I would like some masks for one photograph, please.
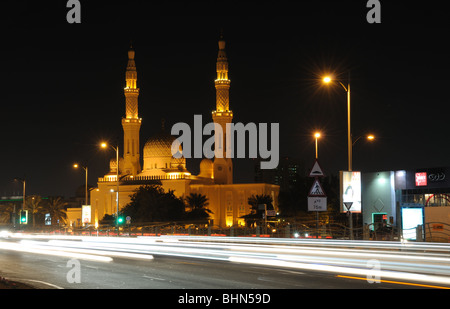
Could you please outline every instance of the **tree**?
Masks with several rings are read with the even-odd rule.
[[[26,207],[31,211],[32,217],[32,224],[33,228],[35,228],[36,222],[36,214],[42,211],[42,200],[41,196],[35,195],[31,196],[26,197]]]
[[[12,215],[14,214],[15,216],[15,210],[16,208],[14,204],[13,203],[9,203],[5,205],[0,205],[0,222],[3,223],[11,223]],[[19,209],[18,206],[17,209]]]
[[[187,214],[187,218],[193,220],[197,219],[204,220],[209,218],[209,215],[213,213],[210,209],[206,208],[209,205],[208,198],[204,195],[197,193],[192,193],[185,198],[187,206],[191,209],[190,210]]]
[[[55,223],[59,222],[59,224],[65,224],[67,219],[67,215],[65,207],[67,206],[67,203],[63,201],[64,200],[60,197],[50,197],[46,203],[42,205],[41,209],[43,213],[49,213],[51,218],[52,225],[55,225]]]
[[[143,222],[161,222],[179,220],[183,217],[185,208],[184,201],[180,198],[176,197],[173,190],[165,192],[161,185],[157,184],[152,184],[139,187],[131,197],[131,202],[124,207],[120,212],[120,215],[126,216],[130,216],[134,222],[142,223]]]
[[[264,194],[260,195],[252,195],[252,196],[248,198],[248,204],[251,205],[251,213],[241,217],[246,221],[246,226],[251,226],[257,223],[262,221],[263,214],[265,210],[273,210],[273,200],[271,196],[269,195]],[[263,204],[267,205],[263,208],[264,207],[259,207],[259,205],[265,205]]]

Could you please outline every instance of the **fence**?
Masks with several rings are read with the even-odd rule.
[[[446,223],[440,222],[430,222],[425,224],[423,228],[424,231],[425,241],[430,242],[446,242],[444,243],[450,242],[450,225]]]

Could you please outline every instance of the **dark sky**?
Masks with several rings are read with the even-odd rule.
[[[442,2],[424,1],[411,3],[381,1],[381,24],[369,24],[366,20],[366,0],[352,1],[244,2],[192,2],[108,1],[92,3],[81,1],[81,24],[67,24],[65,1],[37,1],[3,6],[1,14],[2,39],[0,75],[2,87],[0,137],[0,195],[22,194],[21,185],[12,181],[16,177],[27,178],[27,194],[74,196],[77,187],[84,184],[84,171],[71,168],[74,161],[85,162],[90,169],[89,184],[96,185],[96,179],[107,172],[109,159],[115,154],[98,149],[100,140],[123,141],[121,119],[126,112],[123,91],[128,48],[131,40],[135,49],[139,89],[139,113],[143,120],[141,128],[141,151],[146,140],[160,129],[161,118],[166,118],[166,129],[178,122],[193,123],[193,114],[202,114],[204,123],[211,121],[211,111],[215,109],[215,67],[220,29],[224,32],[231,79],[230,102],[235,122],[280,123],[280,156],[296,157],[309,169],[314,162],[314,131],[319,128],[324,136],[319,143],[319,160],[326,174],[335,174],[347,168],[347,144],[346,93],[340,86],[324,87],[319,79],[325,72],[332,72],[346,82],[350,70],[352,97],[352,131],[354,138],[371,131],[378,138],[372,144],[360,139],[353,149],[353,170],[369,171],[449,166],[450,154],[448,118],[450,69],[447,16]],[[253,181],[253,165],[250,160],[234,159],[235,182]],[[198,161],[188,159],[188,167],[194,174],[198,173]]]

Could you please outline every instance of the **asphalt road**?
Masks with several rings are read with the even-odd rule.
[[[354,278],[342,277],[338,274],[315,271],[291,269],[280,267],[260,265],[227,261],[154,255],[152,260],[142,260],[130,258],[115,258],[110,262],[102,262],[78,259],[79,265],[73,265],[71,257],[65,257],[4,250],[0,250],[0,275],[9,279],[31,284],[37,288],[44,289],[222,289],[240,289],[244,290],[255,289],[349,289],[424,288],[423,286],[406,285],[385,282],[375,283],[370,283],[366,280]]]

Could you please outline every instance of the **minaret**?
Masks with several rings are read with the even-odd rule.
[[[223,132],[223,148],[218,150],[223,154],[221,159],[216,156],[214,160],[214,180],[216,184],[233,184],[233,167],[231,158],[226,158],[226,149],[232,145],[226,145],[226,124],[232,122],[233,114],[229,107],[229,95],[230,81],[228,78],[228,63],[225,50],[225,42],[222,35],[221,35],[218,43],[219,49],[216,67],[217,75],[217,79],[215,80],[216,96],[216,110],[212,112],[212,116],[214,123],[220,124]],[[215,144],[220,147],[220,142]]]
[[[123,149],[124,165],[121,169],[123,174],[136,175],[141,171],[139,149],[140,148],[139,141],[139,132],[142,119],[138,117],[138,102],[139,88],[137,88],[137,73],[134,59],[135,53],[131,45],[128,54],[128,63],[126,71],[126,87],[124,88],[124,92],[126,100],[126,117],[121,119],[124,132],[124,142]]]

